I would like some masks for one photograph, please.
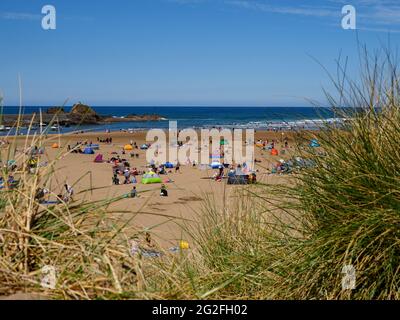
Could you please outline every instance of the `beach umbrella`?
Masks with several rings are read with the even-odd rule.
[[[223,145],[228,145],[229,144],[227,140],[221,139],[220,142],[221,147]]]

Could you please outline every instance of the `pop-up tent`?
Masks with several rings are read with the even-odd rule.
[[[133,149],[132,145],[128,144],[124,146],[124,150],[129,151],[133,150]]]
[[[170,162],[166,162],[164,165],[165,168],[169,169],[174,168],[174,165]]]
[[[93,149],[89,147],[86,147],[83,152],[85,154],[94,154],[95,153]]]
[[[91,144],[87,146],[91,148],[94,150],[99,150],[100,148],[101,147],[97,144]]]
[[[150,147],[146,144],[143,144],[140,148],[142,150],[146,150]]]
[[[144,174],[141,181],[143,185],[144,184],[149,184],[162,183],[162,179],[156,174],[153,172],[149,172],[145,174]]]
[[[95,159],[94,162],[97,163],[102,163],[103,161],[103,155],[102,154],[98,154]]]
[[[55,142],[52,146],[52,148],[57,149],[55,148],[59,148],[59,145],[56,143]]]
[[[210,165],[211,168],[214,169],[218,169],[224,166],[219,162],[212,162]]]
[[[248,183],[248,175],[244,173],[241,169],[237,169],[234,174],[228,174],[228,184],[241,185],[249,184]]]

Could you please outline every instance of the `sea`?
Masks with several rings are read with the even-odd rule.
[[[167,129],[169,126],[169,121],[177,121],[177,125],[179,129],[190,128],[233,128],[269,130],[316,129],[324,122],[339,122],[343,120],[336,116],[332,110],[325,108],[301,107],[253,107],[249,106],[239,107],[137,107],[101,106],[103,107],[92,107],[98,114],[116,117],[125,117],[130,114],[156,114],[161,116],[165,120],[155,121],[144,121],[124,122],[96,125],[85,125],[66,127],[62,127],[59,129],[61,133],[65,133],[77,131],[91,131],[95,132],[116,131],[135,131],[153,129]],[[23,108],[23,113],[28,114],[42,112],[46,111],[47,107],[28,106]],[[4,107],[3,114],[18,114],[19,107]],[[10,134],[13,130],[3,129],[2,134]],[[19,133],[24,134],[26,129],[22,128]],[[63,109],[68,112],[71,109],[67,107]]]

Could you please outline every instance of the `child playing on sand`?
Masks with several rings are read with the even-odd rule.
[[[133,186],[133,187],[130,193],[130,197],[132,198],[136,198],[138,196],[137,193],[136,186]]]
[[[112,181],[114,185],[119,185],[119,180],[117,176],[117,174],[114,174]]]
[[[160,196],[164,197],[168,197],[168,192],[164,184],[163,186],[162,184],[160,192]]]

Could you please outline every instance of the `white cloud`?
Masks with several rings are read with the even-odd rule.
[[[43,17],[41,15],[37,14],[28,13],[16,12],[0,12],[0,19],[9,20],[39,20]]]
[[[277,2],[262,0],[225,0],[226,4],[237,6],[248,9],[258,10],[271,13],[302,16],[320,18],[328,18],[335,19],[342,16],[341,9],[342,5],[351,4],[356,8],[357,16],[358,29],[367,31],[386,32],[390,31],[395,33],[399,32],[400,26],[400,0],[328,0],[322,5],[322,0],[317,4],[309,5],[299,4],[300,1],[290,0]],[[301,1],[304,3],[312,3],[309,1]],[[284,1],[285,5],[281,5]]]
[[[232,5],[240,6],[244,8],[261,10],[262,11],[281,14],[300,15],[306,16],[327,17],[338,17],[341,13],[334,9],[333,8],[301,5],[295,6],[286,6],[274,5],[269,3],[258,1],[234,0],[226,0],[225,3]]]

